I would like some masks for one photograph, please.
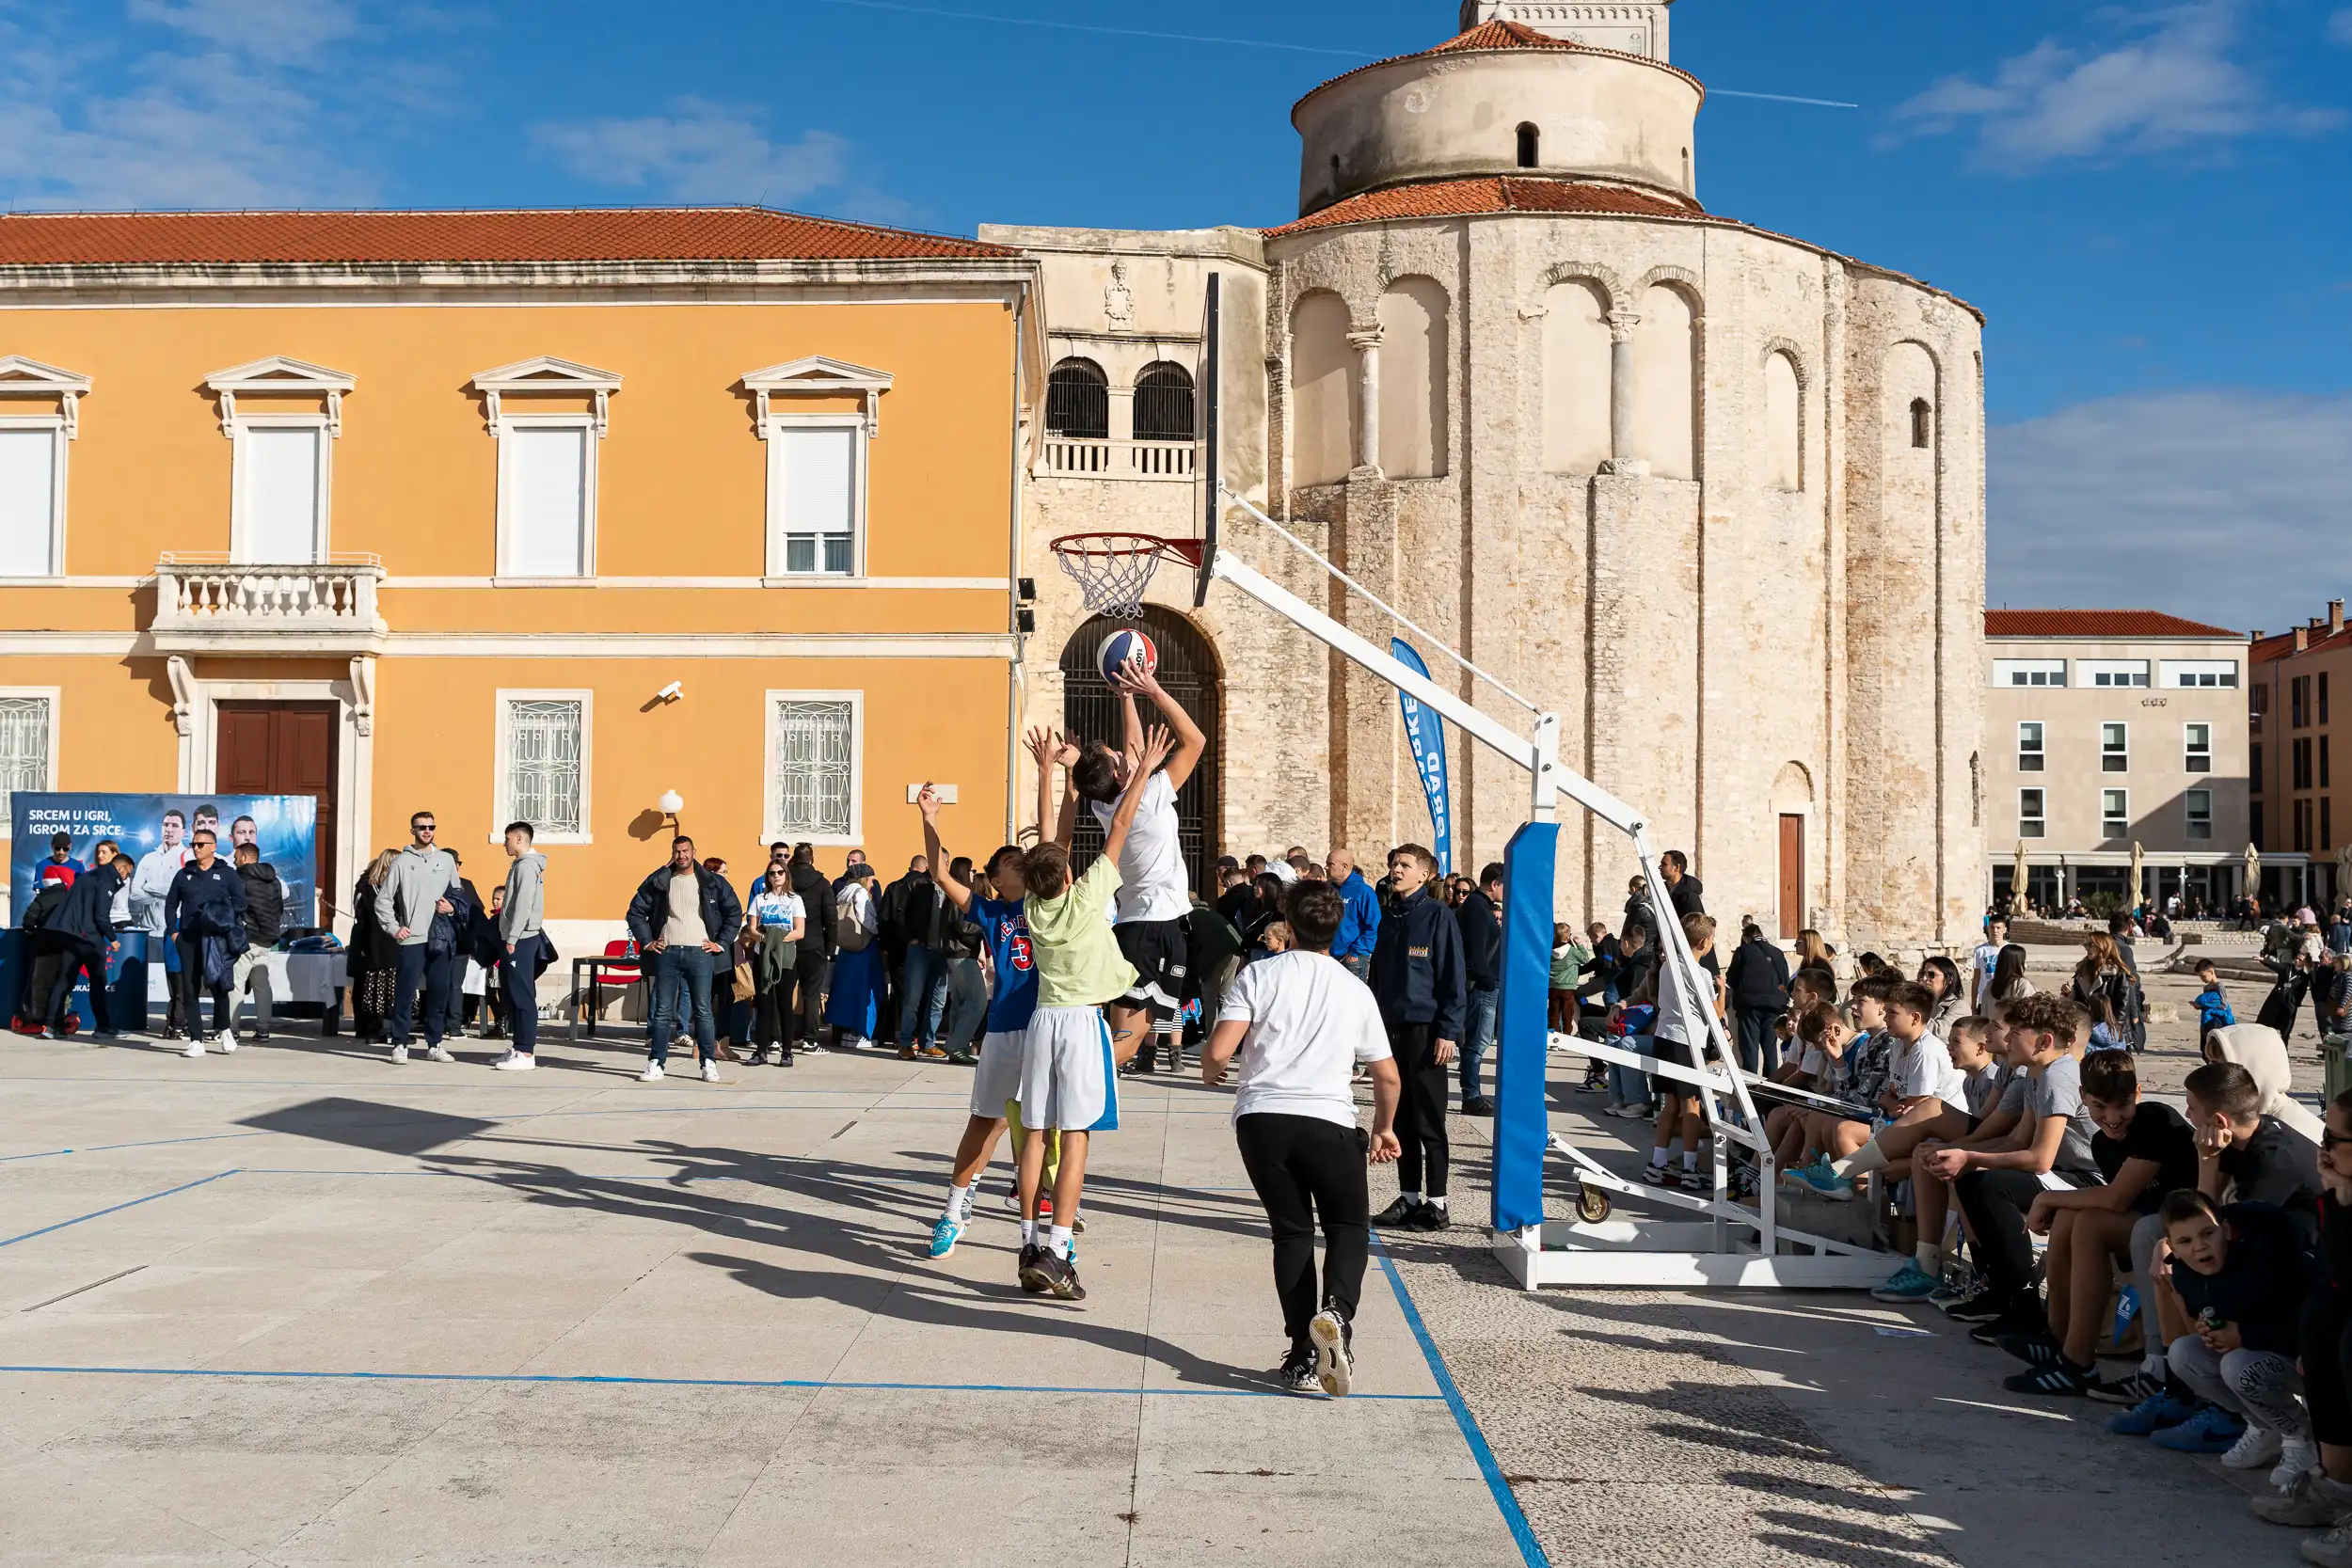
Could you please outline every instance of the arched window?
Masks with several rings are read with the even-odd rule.
[[[1377,307],[1382,334],[1379,394],[1379,462],[1387,476],[1394,479],[1443,477],[1448,471],[1448,302],[1444,289],[1432,278],[1415,276],[1397,279],[1384,293]]]
[[[1519,124],[1517,129],[1517,166],[1522,168],[1535,168],[1539,166],[1540,142],[1540,130],[1532,122]]]
[[[1288,424],[1294,488],[1344,481],[1353,467],[1357,444],[1359,359],[1347,340],[1350,325],[1349,308],[1338,294],[1324,290],[1302,294],[1292,311],[1290,368],[1292,382]]]
[[[1190,373],[1181,365],[1164,361],[1147,366],[1136,379],[1133,407],[1133,434],[1136,440],[1190,441],[1196,438],[1194,382]]]
[[[1696,311],[1690,296],[1672,285],[1655,284],[1644,292],[1638,309],[1640,321],[1633,337],[1634,402],[1631,453],[1618,453],[1646,461],[1657,477],[1688,480],[1696,478]]]
[[[1775,351],[1765,361],[1765,409],[1768,439],[1769,479],[1774,488],[1784,491],[1804,490],[1804,418],[1802,383],[1794,360],[1787,352]]]
[[[1612,342],[1607,305],[1594,283],[1574,277],[1551,284],[1545,294],[1543,326],[1544,425],[1544,468],[1553,473],[1593,473],[1611,456]]]
[[[1046,407],[1046,425],[1049,434],[1079,439],[1106,439],[1109,435],[1108,380],[1101,366],[1086,358],[1071,357],[1057,363],[1050,373]]]
[[[1915,449],[1925,450],[1932,447],[1932,413],[1931,404],[1925,398],[1914,400],[1910,406],[1911,427],[1911,444]]]

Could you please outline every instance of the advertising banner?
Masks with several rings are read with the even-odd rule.
[[[1452,824],[1448,770],[1441,720],[1407,693],[1399,691],[1405,729],[1418,772],[1422,783],[1433,824],[1432,848],[1441,874],[1452,874]],[[1397,659],[1426,678],[1429,670],[1415,649],[1404,640],[1391,638],[1391,652]]]
[[[84,868],[92,863],[92,847],[102,838],[112,838],[139,866],[131,892],[132,926],[160,931],[170,873],[189,858],[188,839],[199,824],[215,830],[221,858],[231,859],[236,842],[251,841],[285,886],[284,923],[287,927],[317,926],[316,802],[310,796],[279,796],[17,792],[11,798],[9,907],[13,923],[38,892],[43,866],[54,863],[53,839],[62,832],[68,839],[67,857]]]

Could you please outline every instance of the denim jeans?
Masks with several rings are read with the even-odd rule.
[[[1474,986],[1470,987],[1467,1038],[1462,1042],[1458,1057],[1459,1085],[1465,1101],[1482,1098],[1481,1070],[1496,1044],[1499,988]]]
[[[1743,1069],[1752,1074],[1771,1074],[1780,1065],[1776,1024],[1785,1014],[1776,1010],[1737,1009],[1738,1046]]]
[[[1370,954],[1360,954],[1343,958],[1340,960],[1344,968],[1358,979],[1369,984]]]
[[[985,1025],[989,1000],[987,985],[977,959],[960,956],[948,961],[948,994],[951,1003],[944,1043],[950,1052],[972,1052]]]
[[[700,1060],[715,1060],[715,1026],[711,998],[714,969],[722,958],[696,946],[667,947],[650,957],[649,974],[653,1013],[650,1055],[655,1064],[666,1064],[672,1037],[679,1032],[675,994],[682,989],[691,1006],[691,1030]]]
[[[1613,1103],[1631,1105],[1651,1103],[1650,1083],[1645,1072],[1612,1062],[1609,1066],[1609,1098]],[[1653,1054],[1654,1048],[1648,1037],[1627,1036],[1619,1042],[1626,1049],[1645,1056]]]
[[[918,942],[908,945],[902,974],[898,1042],[901,1047],[921,1048],[932,1044],[938,1037],[946,1004],[948,970],[946,956]]]
[[[523,1055],[534,1055],[539,1007],[536,1001],[537,958],[543,938],[536,934],[516,939],[510,953],[498,965],[505,997],[508,1028],[514,1051]]]
[[[393,1005],[388,1020],[388,1034],[392,1044],[409,1045],[422,989],[423,1033],[429,1047],[439,1047],[444,1034],[444,1021],[452,981],[453,956],[447,953],[428,954],[424,942],[400,945]]]

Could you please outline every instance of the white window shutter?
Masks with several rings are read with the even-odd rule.
[[[587,565],[587,443],[592,434],[585,427],[547,427],[514,425],[503,434],[508,508],[507,574],[521,577],[563,577],[585,575]]]
[[[856,445],[862,434],[851,426],[776,427],[771,433],[771,484],[775,487],[779,565],[787,573],[816,572],[845,573],[851,569],[855,515]]]
[[[56,569],[53,557],[57,439],[49,428],[0,429],[0,577],[37,577],[52,575]]]
[[[261,563],[311,563],[319,550],[319,478],[324,431],[318,428],[258,426],[245,430],[241,456],[246,500],[243,555],[246,562]]]

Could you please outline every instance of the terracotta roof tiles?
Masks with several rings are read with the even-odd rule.
[[[0,265],[535,263],[699,261],[1009,259],[1022,254],[1012,248],[979,242],[753,207],[728,208],[419,211],[333,211],[24,214],[0,215]]]
[[[2151,610],[1985,610],[1987,637],[2050,638],[2161,638],[2241,639],[2245,633]]]
[[[1538,177],[1491,176],[1428,182],[1386,187],[1347,198],[1289,224],[1263,231],[1271,239],[1337,225],[1397,219],[1442,217],[1521,212],[1587,214],[1688,218],[1706,215],[1697,202],[1651,189]]]

